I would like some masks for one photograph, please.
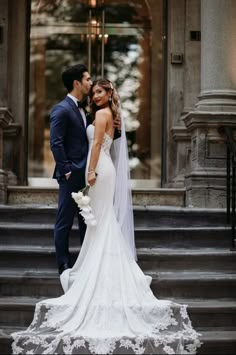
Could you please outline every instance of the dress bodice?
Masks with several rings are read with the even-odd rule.
[[[108,154],[109,154],[110,148],[112,144],[113,140],[106,132],[104,135],[103,142],[102,146],[105,153]],[[92,145],[94,138],[94,134],[95,128],[93,124],[90,124],[87,128],[87,135],[90,147]]]

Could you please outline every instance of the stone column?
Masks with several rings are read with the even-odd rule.
[[[236,48],[235,44],[236,38],[236,0],[201,0],[201,32],[202,36],[201,51],[201,87],[200,100],[197,106],[198,110],[205,111],[235,111],[236,107]]]
[[[4,205],[7,201],[7,190],[8,176],[7,172],[3,169],[3,164],[4,156],[3,158],[4,153],[3,144],[3,130],[8,126],[10,121],[12,118],[10,111],[5,107],[0,107],[0,204],[4,203]]]
[[[28,156],[27,152],[28,148],[28,104],[29,66],[28,60],[30,41],[30,28],[29,23],[31,10],[30,5],[30,1],[26,0],[7,0],[9,6],[8,25],[9,29],[8,40],[8,73],[7,77],[8,83],[8,106],[12,112],[14,124],[20,126],[21,128],[19,133],[18,129],[15,130],[16,136],[12,135],[14,129],[5,133],[5,137],[8,141],[5,145],[9,147],[8,143],[10,139],[14,142],[14,147],[16,143],[19,148],[18,155],[15,165],[15,173],[18,183],[23,185],[27,184],[27,164]],[[14,157],[14,152],[7,154],[13,154]]]
[[[225,153],[226,149],[222,138],[218,132],[220,126],[229,126],[236,127],[236,50],[235,46],[236,34],[236,0],[201,0],[201,91],[199,96],[199,100],[194,111],[190,112],[183,118],[187,128],[191,134],[191,148],[192,152],[191,165],[191,171],[185,178],[187,193],[187,205],[197,207],[225,207]]]
[[[6,193],[7,189],[7,173],[3,169],[3,156],[4,152],[3,145],[3,130],[8,124],[10,120],[10,116],[9,111],[7,107],[7,83],[8,85],[7,79],[8,67],[7,63],[8,53],[7,49],[8,29],[8,5],[7,0],[0,1],[0,29],[1,33],[0,40],[0,69],[1,67],[0,74],[0,203],[6,203],[6,199],[7,197]]]

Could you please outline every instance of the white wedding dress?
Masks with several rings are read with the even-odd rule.
[[[145,276],[127,247],[113,209],[113,198],[116,174],[110,155],[112,140],[106,133],[96,169],[98,176],[95,186],[90,188],[91,206],[97,221],[97,226],[88,226],[84,242],[74,267],[63,272],[61,280],[65,294],[58,298],[44,300],[37,303],[33,320],[27,331],[12,333],[14,340],[12,347],[14,354],[113,354],[193,354],[200,345],[199,334],[192,328],[185,305],[181,305],[165,300],[158,300],[153,294],[150,288],[151,277]],[[90,145],[89,154],[90,156],[94,133],[94,125],[89,125],[87,129],[88,138]]]

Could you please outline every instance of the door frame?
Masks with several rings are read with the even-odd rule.
[[[150,70],[159,66],[159,70],[155,70],[155,75],[152,80],[151,95],[150,101],[151,111],[150,120],[151,118],[151,148],[156,145],[157,140],[158,142],[158,151],[160,162],[160,178],[158,182],[155,182],[155,187],[162,187],[166,179],[166,168],[167,134],[167,46],[168,24],[168,1],[162,0],[144,0],[151,13],[153,14],[157,7],[158,7],[160,11],[158,15],[161,25],[157,26],[157,33],[153,33],[154,25],[154,19],[152,18],[153,22],[151,28],[153,36],[158,35],[158,38],[161,38],[158,43],[159,48],[162,52],[162,59],[158,62],[156,61],[156,57],[152,54]],[[27,0],[27,34],[26,32],[27,40],[27,69],[25,75],[27,90],[26,96],[25,129],[25,139],[27,143],[25,147],[24,182],[27,186],[28,180],[28,144],[29,104],[29,74],[30,52],[30,44],[31,20],[31,0]],[[126,31],[123,27],[115,24],[112,24],[112,28],[116,28],[120,31]],[[160,80],[162,85],[158,84],[158,91],[155,87]],[[108,23],[104,30],[108,30]],[[75,33],[78,33],[78,27]],[[158,6],[154,4],[159,3]]]

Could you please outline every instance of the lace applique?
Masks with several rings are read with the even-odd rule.
[[[186,305],[182,305],[180,309],[180,313],[183,319],[187,319],[188,317],[187,310],[187,306]]]
[[[145,350],[145,347],[143,346],[144,338],[139,338],[137,337],[134,341],[128,340],[130,339],[125,339],[120,341],[120,347],[125,347],[123,348],[127,349],[131,348],[135,354],[143,354]]]
[[[169,346],[166,345],[163,349],[167,354],[175,354],[174,349]]]
[[[193,339],[187,339],[186,335],[179,333],[177,337],[172,335],[168,336],[162,336],[157,338],[149,339],[146,337],[139,337],[132,339],[114,339],[109,338],[97,339],[96,338],[92,339],[84,338],[80,337],[76,339],[66,336],[57,336],[54,340],[51,336],[47,338],[40,336],[33,336],[24,341],[21,340],[23,347],[17,344],[19,338],[15,337],[12,346],[13,354],[19,354],[23,353],[28,354],[37,354],[38,345],[40,348],[40,354],[56,354],[57,352],[60,354],[74,354],[88,352],[92,354],[113,354],[116,349],[125,348],[127,354],[143,354],[148,349],[152,349],[153,353],[162,353],[163,351],[167,354],[196,354],[196,350],[201,344],[195,333]],[[185,339],[185,342],[189,341],[189,344],[182,344]]]
[[[113,141],[109,135],[105,133],[104,135],[102,147],[103,147],[105,153],[108,155],[110,154],[110,148]]]
[[[56,337],[54,340],[48,339],[48,343],[47,347],[42,353],[43,355],[54,354],[55,352],[55,348],[56,350],[58,346],[62,339],[60,337]]]
[[[13,354],[19,355],[18,354],[22,353],[23,349],[22,348],[18,342],[20,339],[20,335],[19,335],[15,337],[14,338],[14,342],[12,344],[12,348]]]
[[[40,307],[36,309],[35,313],[39,313],[36,316],[36,319],[39,319],[39,315],[40,311],[43,316],[40,317],[41,319],[42,317],[41,323],[39,327],[42,329],[43,328],[60,329],[60,327],[63,323],[66,316],[68,313],[68,317],[72,312],[72,307],[66,304],[60,305],[52,305],[46,304],[42,302],[41,304],[40,302]],[[62,320],[60,316],[63,314],[63,318]]]
[[[29,327],[29,329],[34,328],[37,324],[39,321],[39,317],[41,313],[40,310],[41,312],[41,303],[37,303],[35,307],[35,311],[33,319]]]
[[[112,354],[115,349],[116,345],[116,341],[109,339],[90,339],[89,342],[89,350],[90,350],[92,354]]]
[[[63,340],[65,344],[63,344],[63,350],[65,354],[71,354],[73,351],[73,349],[86,348],[86,344],[85,339],[81,338],[77,339],[72,339],[71,337],[67,336],[63,338]]]

